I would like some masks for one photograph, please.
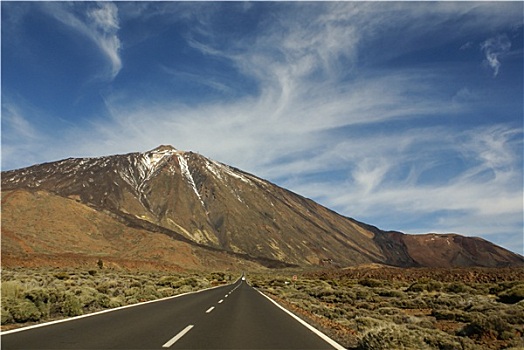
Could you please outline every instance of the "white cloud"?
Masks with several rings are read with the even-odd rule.
[[[118,10],[115,4],[108,2],[104,2],[102,3],[98,3],[98,7],[90,10],[88,13],[88,17],[92,20],[95,26],[99,28],[103,32],[111,32],[119,30]]]
[[[3,131],[8,131],[6,136],[14,134],[24,139],[33,139],[38,138],[38,132],[33,126],[22,114],[17,106],[11,103],[3,101],[5,102],[2,105],[2,127]]]
[[[121,47],[121,42],[118,36],[119,23],[118,18],[118,9],[115,4],[108,2],[102,2],[93,4],[89,3],[80,3],[80,5],[73,3],[43,3],[43,8],[48,14],[69,27],[81,33],[94,42],[109,61],[110,68],[107,74],[111,80],[114,79],[122,68],[122,63],[120,55]]]
[[[486,58],[486,62],[493,71],[493,76],[496,77],[499,72],[501,64],[500,59],[502,57],[509,51],[511,47],[511,43],[507,35],[498,35],[498,36],[490,38],[485,41],[480,45],[481,49],[484,53]]]
[[[452,102],[455,104],[459,105],[464,103],[468,103],[475,102],[479,100],[479,97],[477,93],[466,87],[464,87],[459,90],[452,98]]]
[[[22,162],[26,165],[31,165],[41,161],[41,155],[39,151],[42,144],[46,143],[46,139],[42,132],[34,125],[26,115],[26,111],[13,101],[5,96],[3,96],[1,117],[2,141],[2,169],[5,169],[4,164],[7,161],[10,165]]]
[[[412,130],[410,134],[392,134],[379,140],[380,146],[374,147],[373,142],[365,142],[364,137],[347,141],[342,147],[349,155],[356,167],[348,173],[353,176],[336,182],[318,181],[298,177],[289,181],[286,186],[297,192],[319,200],[325,205],[342,213],[348,213],[357,218],[373,218],[371,222],[385,229],[396,229],[413,233],[434,232],[452,232],[485,237],[490,240],[497,239],[497,243],[514,250],[523,240],[503,241],[508,234],[522,231],[523,218],[522,163],[522,129],[514,129],[507,126],[500,125],[491,127],[481,127],[465,132],[457,132],[449,128]],[[446,157],[461,159],[463,166],[450,174],[445,171],[448,163]],[[428,175],[439,180],[428,181],[424,179]]]

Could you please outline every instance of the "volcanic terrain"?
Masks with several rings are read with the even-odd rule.
[[[398,232],[385,231],[338,214],[310,200],[255,176],[192,152],[180,151],[170,146],[161,146],[148,152],[92,158],[73,158],[2,172],[2,263],[7,266],[48,265],[88,265],[100,258],[117,266],[136,267],[147,266],[171,269],[222,269],[242,266],[247,269],[256,267],[317,266],[343,267],[374,263],[403,267],[444,267],[477,266],[499,267],[524,264],[524,258],[482,239],[451,234],[408,235]]]

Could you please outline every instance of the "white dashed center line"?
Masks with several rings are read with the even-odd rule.
[[[222,300],[218,301],[219,304],[223,302],[225,300],[221,299]]]
[[[164,348],[168,348],[170,347],[177,341],[181,338],[195,326],[193,325],[189,325],[181,331],[171,339],[162,346]]]
[[[212,310],[216,307],[210,307],[206,312],[206,313],[210,313],[212,311],[214,311]]]

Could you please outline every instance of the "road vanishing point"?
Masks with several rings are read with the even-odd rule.
[[[146,303],[61,321],[1,333],[1,346],[2,350],[21,349],[180,349],[317,349],[332,349],[343,350],[342,346],[304,322],[252,287],[243,278],[232,284]]]

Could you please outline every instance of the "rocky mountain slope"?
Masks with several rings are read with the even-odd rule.
[[[93,158],[67,159],[17,170],[2,172],[2,252],[12,256],[23,246],[42,244],[40,219],[53,217],[55,228],[75,226],[68,231],[89,233],[89,228],[98,223],[98,231],[122,239],[116,232],[129,232],[135,230],[148,237],[162,237],[199,251],[200,255],[224,253],[230,258],[268,266],[314,266],[321,265],[348,266],[370,263],[379,263],[400,266],[504,266],[524,263],[524,258],[481,239],[454,235],[411,236],[396,232],[386,232],[338,214],[312,201],[250,174],[191,152],[179,151],[170,146],[161,146],[148,152]],[[32,197],[49,198],[58,207],[51,212],[38,204],[38,200],[28,200]],[[108,256],[138,248],[112,243],[116,251],[106,250]],[[27,198],[14,209],[9,206],[8,195]],[[141,260],[153,259],[144,247],[146,242],[137,241],[136,246],[142,246]],[[89,250],[93,242],[78,240],[78,250]],[[166,253],[165,262],[174,263],[179,259]],[[65,228],[60,235],[60,240],[68,240]],[[32,239],[26,238],[29,226],[33,233]],[[112,225],[120,225],[118,230],[106,229]],[[13,252],[4,250],[4,241],[9,241],[5,248]]]

